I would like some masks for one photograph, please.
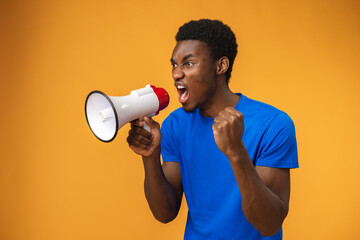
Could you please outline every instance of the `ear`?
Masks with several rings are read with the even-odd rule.
[[[227,69],[228,71],[229,65],[229,59],[225,56],[222,57],[216,62],[217,66],[217,72],[216,70],[217,75],[220,75],[226,73]]]

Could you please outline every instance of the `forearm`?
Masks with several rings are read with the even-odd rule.
[[[234,156],[230,156],[229,158],[242,198],[242,208],[245,216],[250,223],[264,236],[269,236],[274,234],[279,231],[288,211],[287,205],[283,200],[264,184],[257,172],[244,146],[243,145],[240,152]]]
[[[154,157],[143,157],[143,162],[145,171],[145,175],[144,188],[146,198],[148,202],[150,208],[155,218],[162,223],[166,223],[172,221],[176,217],[180,207],[180,200],[182,199],[178,200],[175,190],[166,178],[163,172],[161,165],[160,158],[160,153]]]

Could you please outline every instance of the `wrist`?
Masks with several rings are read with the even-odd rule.
[[[240,162],[249,158],[247,151],[242,141],[241,141],[238,147],[233,151],[228,151],[230,152],[226,154],[231,164],[232,163]]]
[[[153,162],[160,161],[160,156],[161,150],[160,146],[158,147],[157,147],[150,153],[142,156],[144,163],[147,162]]]

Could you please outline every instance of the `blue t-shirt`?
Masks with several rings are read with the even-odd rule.
[[[163,123],[161,130],[162,135],[161,150],[163,161],[179,162],[184,192],[189,209],[184,238],[194,240],[201,239],[244,239],[249,240],[272,239],[282,239],[282,230],[270,237],[262,237],[258,231],[248,222],[242,211],[240,192],[229,161],[225,155],[220,151],[215,142],[212,127],[215,119],[202,116],[197,109],[192,112],[185,112],[182,107],[170,114]],[[241,97],[235,108],[243,114],[245,129],[243,135],[243,142],[254,165],[278,168],[298,168],[297,148],[294,124],[287,114],[269,105],[250,99],[243,95],[239,94]]]

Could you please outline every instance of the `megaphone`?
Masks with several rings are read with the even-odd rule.
[[[146,116],[151,117],[157,115],[162,110],[168,106],[169,102],[169,96],[166,90],[148,84],[143,88],[131,91],[130,95],[117,97],[112,96],[108,96],[102,92],[97,90],[92,92],[87,96],[85,104],[85,111],[87,122],[93,134],[100,140],[104,142],[111,142],[116,136],[119,129],[127,123],[136,119]],[[150,127],[144,123],[144,128],[150,131]]]

